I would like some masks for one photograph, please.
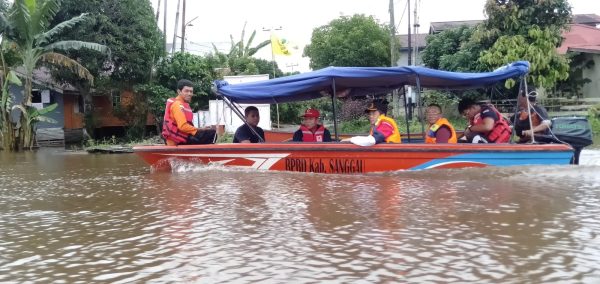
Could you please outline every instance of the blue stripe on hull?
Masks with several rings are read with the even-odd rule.
[[[552,152],[532,151],[530,152],[520,152],[498,153],[489,152],[485,153],[481,153],[459,154],[445,158],[435,159],[415,167],[411,168],[411,170],[418,170],[432,168],[439,166],[455,163],[466,162],[484,164],[488,166],[507,166],[530,165],[564,165],[569,164],[574,153],[570,151]]]

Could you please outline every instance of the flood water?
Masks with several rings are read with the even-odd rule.
[[[382,283],[600,283],[600,149],[583,151],[581,166],[551,166],[423,171],[347,176],[224,170],[181,164],[172,172],[154,172],[133,154],[116,155],[92,155],[45,149],[34,153],[0,154],[0,282],[57,283],[130,282],[255,283]]]

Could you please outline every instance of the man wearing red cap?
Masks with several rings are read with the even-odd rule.
[[[312,108],[308,108],[302,116],[302,124],[298,130],[294,133],[293,140],[295,142],[331,142],[331,135],[329,131],[322,125],[318,124],[318,120],[320,116],[320,114],[318,110]]]

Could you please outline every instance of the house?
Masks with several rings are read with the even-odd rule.
[[[62,84],[53,80],[50,70],[44,67],[34,70],[33,77],[32,106],[40,109],[56,103],[58,108],[44,116],[54,119],[57,123],[38,122],[36,126],[36,139],[39,145],[49,145],[81,142],[84,136],[83,128],[84,124],[83,99],[79,92],[71,84]],[[116,116],[113,111],[117,106],[126,105],[133,101],[135,95],[128,91],[115,91],[109,94],[93,94],[95,132],[99,138],[124,134],[127,123]],[[24,87],[12,85],[10,91],[14,103],[20,103],[23,98]],[[148,130],[154,130],[153,118],[149,114],[146,123]],[[23,77],[24,73],[22,69],[16,68],[17,75]],[[18,120],[18,112],[13,111],[13,120]]]
[[[584,60],[594,62],[590,64],[582,69],[582,77],[590,79],[592,81],[583,85],[581,92],[584,98],[600,98],[600,29],[596,28],[591,25],[581,24],[571,24],[570,29],[563,32],[563,41],[561,45],[557,50],[559,54],[576,53],[582,55]],[[599,21],[593,25],[600,23],[600,18]]]
[[[419,55],[424,49],[426,45],[426,38],[428,34],[421,33],[419,34],[411,34],[411,48],[413,56],[411,61],[411,65],[421,65],[422,63],[421,59]],[[400,43],[399,54],[399,58],[397,62],[397,66],[403,66],[408,65],[408,57],[411,52],[408,47],[408,35],[397,35],[398,39]],[[416,46],[418,53],[415,60],[414,52]]]

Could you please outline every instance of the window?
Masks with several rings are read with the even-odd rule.
[[[31,102],[34,103],[42,103],[42,96],[40,90],[32,90],[31,94],[32,94]]]
[[[112,100],[112,104],[113,108],[120,107],[121,103],[121,95],[119,91],[112,91],[111,94]]]

